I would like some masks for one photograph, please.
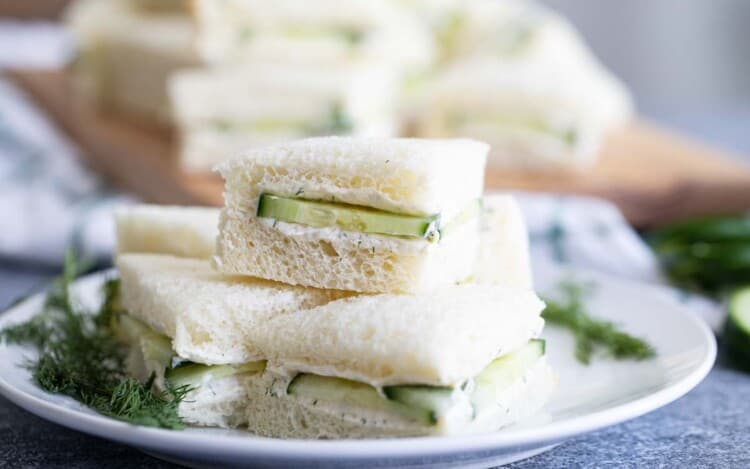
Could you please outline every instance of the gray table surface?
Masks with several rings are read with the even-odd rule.
[[[750,467],[750,375],[732,370],[722,358],[704,382],[683,398],[657,411],[637,419],[568,441],[551,451],[511,466],[520,469],[542,468],[599,467],[713,467],[732,468]],[[174,467],[145,455],[134,449],[64,428],[37,418],[0,397],[0,468],[53,467],[69,468]],[[12,300],[32,290],[42,288],[53,275],[52,271],[31,268],[23,265],[0,262],[0,308],[4,309]]]

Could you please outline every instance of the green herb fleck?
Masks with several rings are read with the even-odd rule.
[[[71,296],[71,284],[81,271],[73,255],[69,253],[66,258],[63,274],[53,284],[48,293],[42,311],[26,322],[0,330],[0,339],[10,343],[34,346],[38,351],[38,358],[27,364],[36,382],[46,391],[65,395],[75,399],[104,415],[135,424],[173,429],[184,429],[184,423],[177,412],[179,404],[190,390],[188,387],[172,388],[157,393],[153,388],[153,377],[144,384],[127,376],[125,362],[125,350],[114,339],[110,324],[119,307],[118,295],[119,281],[111,280],[104,284],[104,299],[98,312],[84,311]]]
[[[583,300],[585,296],[591,292],[592,285],[581,284],[570,281],[560,283],[560,287],[566,298],[561,302],[545,299],[547,305],[542,315],[547,322],[569,328],[575,336],[576,340],[575,356],[581,363],[588,364],[597,345],[603,347],[616,359],[631,359],[642,360],[655,356],[655,351],[653,347],[643,340],[632,336],[619,330],[615,324],[591,317],[586,310]]]

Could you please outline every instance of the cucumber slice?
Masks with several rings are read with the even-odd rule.
[[[171,341],[167,337],[154,333],[143,335],[140,339],[140,346],[144,361],[148,363],[152,363],[154,367],[163,370],[167,369],[170,365],[175,354],[173,350]]]
[[[296,376],[290,383],[287,389],[287,394],[312,399],[314,404],[318,400],[343,404],[353,407],[364,408],[380,412],[395,413],[409,419],[431,425],[436,422],[432,411],[421,407],[413,407],[398,401],[388,399],[378,393],[375,388],[367,384],[342,378],[328,377],[303,373]]]
[[[259,361],[238,365],[206,365],[188,362],[184,363],[177,367],[167,370],[165,376],[168,383],[173,387],[180,387],[185,386],[194,387],[198,387],[211,381],[241,374],[262,372],[265,368],[265,361]]]
[[[344,230],[357,232],[437,240],[439,236],[439,229],[440,215],[424,216],[415,216],[391,213],[371,208],[342,204],[282,197],[263,193],[260,198],[257,212],[257,216],[261,218],[268,218],[291,223],[296,223],[318,228],[331,227],[338,227]]]
[[[750,370],[750,286],[739,290],[732,295],[729,304],[729,313],[725,329],[725,339],[728,347],[732,355],[743,365]]]
[[[480,414],[482,410],[496,405],[499,394],[523,377],[528,369],[545,354],[545,341],[540,339],[533,339],[516,351],[498,358],[488,365],[474,380],[474,388],[471,395],[471,400],[475,410],[475,414]]]
[[[171,340],[166,336],[158,333],[144,323],[126,314],[119,314],[115,323],[114,332],[116,338],[122,342],[130,346],[140,346],[144,361],[157,362],[163,368],[167,368],[175,354],[172,348]]]
[[[342,378],[328,377],[304,373],[298,375],[292,380],[287,389],[287,394],[322,401],[331,402],[383,412],[397,413],[404,417],[429,425],[434,425],[457,404],[455,393],[464,392],[456,388],[424,385],[408,385],[388,386],[383,389],[384,397],[373,387],[367,384]],[[494,360],[474,380],[475,386],[470,396],[476,414],[496,404],[499,394],[522,377],[526,372],[545,353],[545,342],[540,339],[534,339],[517,351]]]
[[[435,424],[439,420],[440,416],[447,412],[454,402],[452,398],[454,392],[454,388],[420,385],[405,385],[401,386],[388,386],[383,389],[384,393],[390,400],[401,403],[409,407],[426,411],[429,418],[430,423]]]

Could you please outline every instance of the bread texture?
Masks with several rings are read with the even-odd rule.
[[[218,167],[225,180],[225,206],[222,211],[215,266],[224,273],[252,275],[297,285],[364,292],[387,292],[410,293],[425,291],[464,280],[472,273],[478,252],[479,235],[478,218],[472,218],[436,243],[421,240],[343,231],[337,228],[318,229],[256,217],[259,197],[265,193],[281,196],[338,202],[412,215],[440,215],[449,221],[481,196],[487,145],[467,140],[373,139],[329,137],[308,139],[253,151]]]
[[[428,295],[361,295],[339,300],[305,311],[271,317],[266,321],[263,333],[258,335],[256,342],[268,361],[268,368],[301,371],[322,375],[343,377],[372,384],[376,386],[410,383],[438,385],[455,385],[475,375],[497,356],[515,350],[540,333],[544,323],[540,316],[543,304],[532,291],[495,286],[463,285],[446,288]]]
[[[127,0],[83,0],[74,2],[66,14],[66,22],[77,43],[77,58],[73,68],[74,87],[77,92],[94,102],[103,109],[147,119],[153,123],[170,124],[171,118],[167,90],[168,76],[177,70],[198,65],[200,61],[193,51],[194,29],[189,17],[182,14],[148,14],[139,10]]]
[[[183,358],[206,364],[243,363],[263,358],[264,354],[257,346],[252,337],[264,329],[263,324],[270,316],[305,310],[343,296],[343,293],[297,287],[247,277],[227,277],[213,271],[207,261],[160,255],[136,254],[124,254],[117,257],[116,263],[121,277],[121,295],[123,307],[139,320],[172,339],[174,350]]]
[[[218,234],[219,209],[214,208],[171,206],[139,204],[117,208],[114,212],[117,245],[116,250],[118,254],[133,253],[143,253],[166,254],[182,257],[208,259],[213,255]]]
[[[533,289],[533,284],[528,233],[521,209],[513,196],[506,194],[491,194],[482,198],[481,235],[480,252],[473,279],[474,283],[485,284],[494,284]]]
[[[122,306],[134,317],[172,339],[174,350],[183,358],[206,364],[236,364],[266,359],[271,370],[292,370],[353,379],[377,385],[413,383],[452,385],[474,375],[499,354],[510,352],[538,335],[543,325],[540,315],[543,304],[531,290],[489,285],[462,285],[421,296],[383,294],[351,296],[339,291],[316,290],[245,277],[225,277],[212,271],[206,261],[155,255],[125,254],[116,259],[121,277]]]

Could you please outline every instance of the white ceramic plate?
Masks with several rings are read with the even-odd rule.
[[[627,331],[651,341],[658,351],[658,358],[640,362],[616,362],[599,356],[590,366],[582,366],[573,357],[573,339],[567,331],[548,326],[545,333],[549,358],[560,378],[559,390],[544,412],[532,421],[490,434],[469,436],[368,440],[307,441],[260,438],[238,431],[191,428],[184,431],[171,431],[133,426],[97,415],[70,399],[44,392],[33,383],[27,370],[17,365],[33,352],[19,347],[0,345],[0,393],[30,412],[67,427],[134,446],[164,459],[192,466],[246,465],[259,466],[359,466],[366,464],[389,467],[413,466],[448,467],[485,467],[509,463],[548,450],[565,439],[633,418],[668,404],[688,392],[704,378],[714,363],[716,347],[713,335],[706,325],[681,305],[672,292],[659,288],[622,282],[597,274],[547,269],[539,273],[537,287],[541,295],[553,295],[560,280],[570,276],[595,283],[597,287],[587,304],[593,314],[620,324]],[[43,298],[33,297],[0,316],[0,327],[27,319],[39,309]],[[76,286],[82,302],[97,301],[100,284],[105,277],[105,272],[80,280]]]

